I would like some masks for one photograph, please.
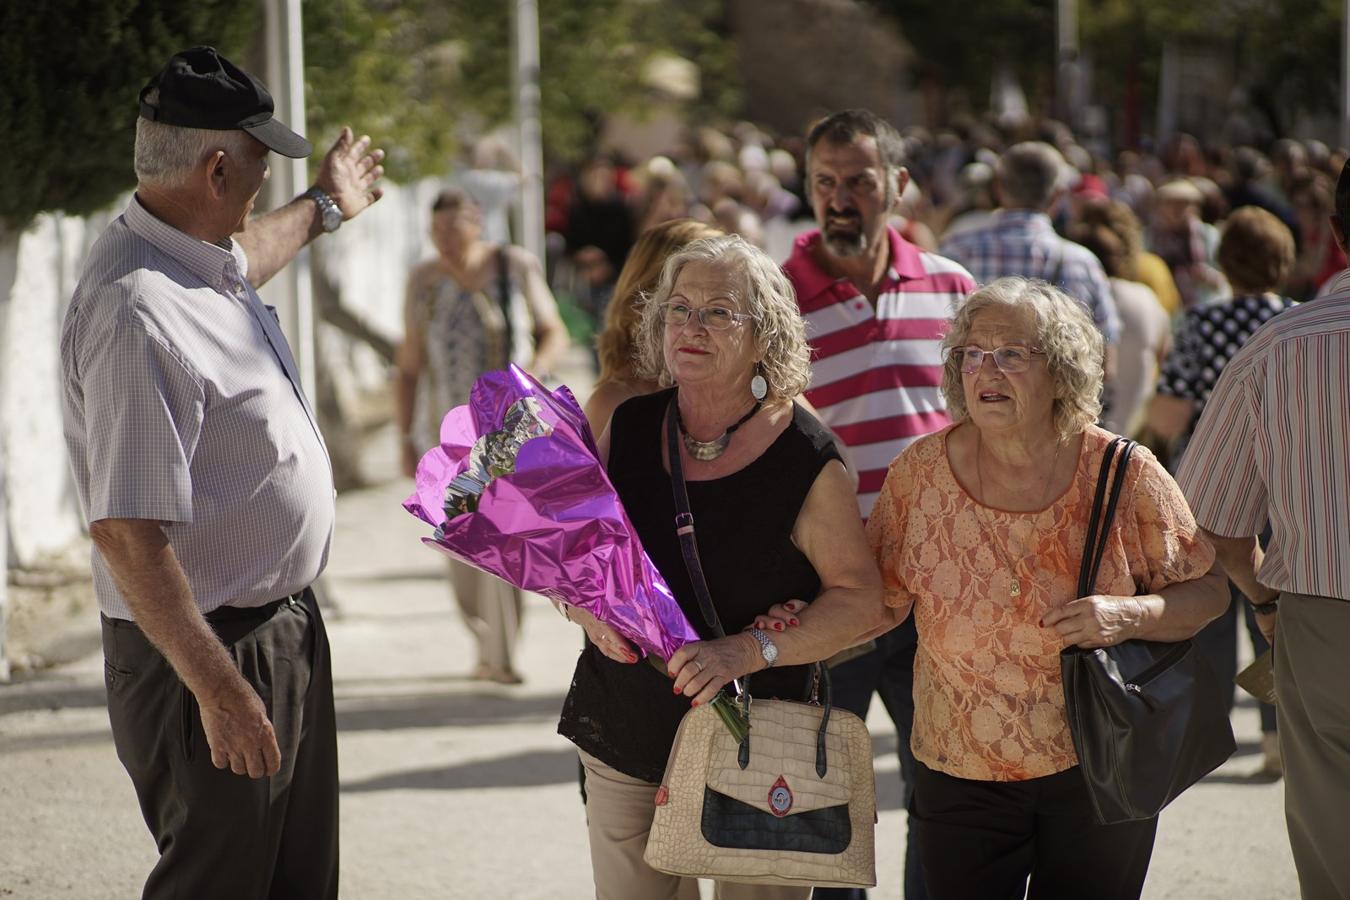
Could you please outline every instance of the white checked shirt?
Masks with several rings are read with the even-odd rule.
[[[980,285],[985,285],[999,277],[1019,276],[1050,281],[1085,306],[1107,344],[1115,344],[1118,338],[1120,323],[1109,281],[1099,261],[1091,250],[1058,236],[1047,214],[1030,210],[999,210],[992,215],[987,224],[955,235],[942,242],[939,253],[966,267]]]
[[[93,246],[65,318],[61,344],[65,433],[79,496],[88,520],[135,518],[161,522],[203,613],[223,605],[256,606],[300,590],[316,578],[325,565],[333,529],[335,509],[331,466],[293,359],[274,314],[264,306],[246,279],[247,258],[229,238],[216,245],[197,240],[155,218],[134,197],[124,212]],[[111,618],[133,618],[97,548],[93,554],[95,588],[101,610]]]
[[[1210,397],[1184,457],[1177,479],[1201,526],[1220,536],[1237,537],[1255,536],[1269,517],[1273,536],[1258,576],[1261,583],[1273,589],[1350,600],[1350,274],[1343,273],[1327,296],[1282,312],[1257,331],[1226,365]]]

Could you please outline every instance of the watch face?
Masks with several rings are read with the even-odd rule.
[[[769,666],[772,666],[778,657],[778,649],[765,633],[755,628],[753,633],[760,645],[762,657]]]
[[[328,203],[323,205],[323,226],[325,230],[331,232],[336,230],[342,223],[342,214],[340,210],[332,200]]]

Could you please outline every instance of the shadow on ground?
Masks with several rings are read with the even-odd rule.
[[[395,773],[343,784],[343,793],[359,793],[392,790],[456,790],[494,788],[541,787],[577,781],[578,772],[576,752],[570,749],[532,751],[449,766]]]
[[[337,722],[339,731],[361,731],[452,726],[467,727],[496,725],[506,723],[527,723],[556,720],[563,704],[563,694],[557,694],[516,698],[500,694],[477,693],[469,694],[435,693],[414,695],[368,695],[339,698],[337,702]]]

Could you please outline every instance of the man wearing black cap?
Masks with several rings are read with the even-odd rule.
[[[145,898],[333,898],[337,896],[337,762],[329,645],[311,586],[325,565],[334,523],[334,494],[327,452],[276,317],[254,292],[307,243],[379,200],[380,152],[345,129],[320,165],[315,185],[280,210],[250,220],[253,203],[268,174],[268,150],[295,158],[308,157],[312,145],[276,119],[267,89],[209,47],[179,52],[142,92],[135,147],[136,195],[91,250],[65,320],[62,338],[65,432],[77,486],[94,543],[92,563],[102,618],[109,711],[117,752],[130,775],[161,856],[144,887]]]

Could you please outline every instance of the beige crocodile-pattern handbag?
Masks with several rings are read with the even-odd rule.
[[[657,806],[644,859],[651,867],[670,874],[735,882],[796,886],[866,887],[875,885],[874,827],[876,820],[872,746],[863,721],[847,711],[793,701],[755,700],[750,703],[750,728],[747,754],[710,704],[690,709],[680,724],[656,801]],[[828,708],[828,722],[822,736],[820,726]]]

